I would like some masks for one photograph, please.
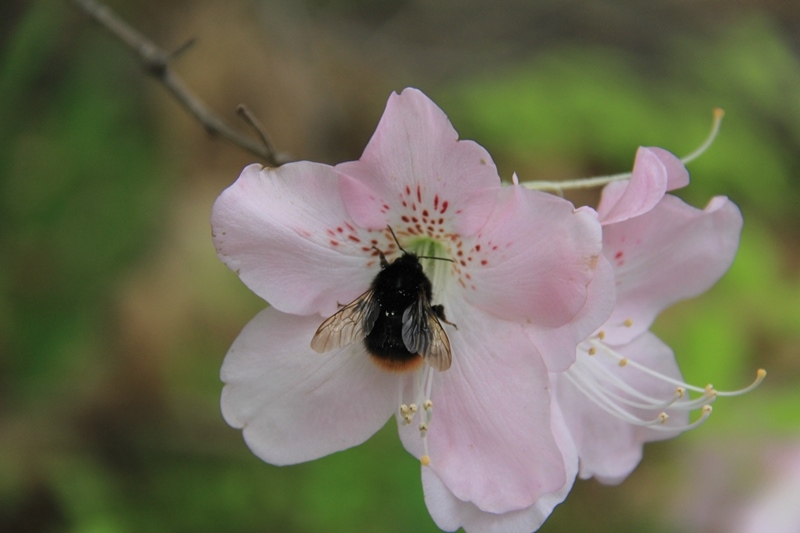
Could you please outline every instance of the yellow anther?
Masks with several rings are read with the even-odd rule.
[[[423,408],[427,411],[431,409],[432,409],[433,405],[432,401],[430,400],[426,400],[423,405]]]
[[[628,359],[626,358],[621,358],[618,363],[620,367],[625,367],[628,363]]]
[[[661,424],[665,424],[669,417],[669,415],[665,412],[661,412],[658,417],[660,421]]]
[[[683,387],[677,387],[675,391],[675,395],[680,399],[683,398],[686,392],[686,389]]]
[[[420,459],[422,466],[429,466],[430,464],[430,457],[427,455],[423,455]]]
[[[625,328],[626,327],[632,327],[633,323],[633,320],[629,318],[624,321]]]
[[[592,356],[596,354],[597,352],[596,348],[594,347],[590,347],[590,348],[588,351],[588,355]]]
[[[605,332],[601,330],[597,335],[597,336],[600,340],[604,340],[605,336]]]

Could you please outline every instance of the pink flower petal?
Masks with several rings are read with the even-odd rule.
[[[649,147],[648,149],[657,156],[664,166],[667,172],[667,185],[666,190],[669,191],[688,186],[689,182],[689,174],[684,164],[680,159],[670,152],[658,147]]]
[[[611,343],[622,344],[648,329],[655,317],[661,310],[678,301],[704,292],[716,282],[729,268],[737,251],[742,223],[741,213],[734,203],[723,197],[714,197],[704,210],[693,208],[674,196],[668,195],[651,211],[634,219],[604,227],[604,254],[615,267],[617,286],[617,306],[604,329]],[[622,325],[629,319],[633,320],[632,328]]]
[[[662,161],[663,154],[669,152],[657,153],[648,148],[640,147],[637,152],[631,178],[624,181],[611,183],[604,188],[598,208],[599,219],[603,225],[611,224],[641,215],[654,207],[661,199],[667,190],[668,176],[667,168]]]
[[[268,308],[256,316],[245,328],[233,344],[222,365],[221,378],[226,384],[222,393],[222,413],[229,425],[243,429],[244,437],[252,452],[265,461],[277,465],[291,464],[315,459],[362,443],[384,425],[395,409],[400,377],[377,369],[360,344],[324,354],[313,353],[309,343],[320,322],[320,318],[293,316]]]
[[[484,512],[501,513],[529,507],[544,494],[554,492],[563,487],[566,479],[562,457],[550,429],[550,390],[547,372],[534,348],[518,325],[468,311],[464,307],[445,303],[449,318],[459,326],[450,336],[454,363],[448,371],[434,374],[432,393],[433,420],[427,433],[431,462],[429,466],[458,499],[475,505]],[[405,447],[418,458],[424,452],[416,426],[403,426],[399,432]]]
[[[565,485],[557,491],[543,495],[531,506],[524,509],[497,514],[483,511],[474,504],[457,499],[431,468],[422,467],[422,477],[426,503],[430,513],[437,525],[445,531],[454,531],[461,527],[468,533],[529,533],[538,529],[544,522],[556,506],[564,500],[571,489],[578,470],[578,457],[562,415],[554,402],[552,408],[552,429],[558,445],[562,452],[567,475]]]
[[[580,477],[584,479],[595,477],[603,483],[616,484],[629,475],[641,460],[643,443],[671,438],[679,434],[681,430],[661,431],[633,425],[607,413],[588,398],[562,375],[553,375],[556,385],[556,397],[576,445],[580,462]],[[620,354],[657,372],[677,380],[683,380],[671,349],[651,333],[646,332],[630,343],[617,349]],[[620,367],[614,359],[599,354],[592,356],[590,363],[602,365],[626,383],[651,397],[669,400],[675,391],[675,386],[650,376],[631,366]],[[666,410],[670,417],[663,427],[686,425],[688,418],[688,411],[671,408]],[[645,411],[628,407],[627,411],[645,420],[655,420],[663,410]]]
[[[212,212],[213,239],[219,256],[228,267],[235,271],[249,288],[279,310],[295,314],[332,314],[337,308],[337,303],[347,303],[366,290],[378,270],[371,246],[372,234],[356,226],[345,210],[338,189],[338,177],[329,166],[307,162],[297,162],[271,170],[254,164],[246,167],[237,181],[222,193],[215,203]]]
[[[465,297],[468,302],[500,318],[548,327],[558,327],[572,320],[587,302],[587,286],[593,278],[601,246],[601,230],[594,211],[589,208],[574,209],[570,202],[552,195],[526,189],[519,186],[508,186],[499,191],[497,204],[489,220],[476,236],[474,245],[460,261],[470,282],[465,284]]]
[[[603,324],[612,312],[615,304],[615,282],[613,266],[601,255],[598,262],[594,277],[588,286],[588,295],[586,303],[573,320],[562,326],[554,328],[547,328],[531,324],[526,327],[526,331],[531,341],[535,344],[550,372],[563,372],[574,362],[577,345],[587,338]]]
[[[379,124],[360,160],[337,165],[335,170],[342,175],[341,186],[342,196],[350,214],[360,226],[378,230],[389,224],[397,230],[404,224],[414,226],[410,219],[415,216],[421,221],[424,211],[428,220],[439,221],[463,235],[473,234],[483,223],[491,210],[491,204],[483,209],[465,209],[465,205],[475,193],[499,187],[500,180],[495,166],[487,151],[473,141],[458,141],[458,136],[443,111],[418,90],[409,88],[400,93],[391,95]]]

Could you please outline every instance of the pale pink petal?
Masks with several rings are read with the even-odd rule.
[[[631,176],[628,180],[612,183],[604,188],[598,208],[599,219],[603,225],[619,222],[642,214],[650,210],[659,202],[666,192],[668,178],[667,169],[659,156],[650,149],[641,146],[637,152]]]
[[[562,326],[554,328],[549,328],[531,324],[526,327],[526,331],[531,341],[535,344],[550,372],[563,372],[574,362],[577,345],[586,339],[604,323],[614,308],[615,300],[615,281],[613,268],[604,256],[600,256],[594,277],[588,286],[588,295],[586,303],[573,320]]]
[[[675,155],[668,151],[658,147],[649,147],[648,149],[658,157],[663,164],[667,172],[667,185],[666,190],[669,191],[684,187],[689,184],[689,174],[683,162]]]
[[[254,164],[246,167],[237,181],[224,191],[214,204],[212,215],[213,240],[219,256],[228,267],[235,271],[250,289],[281,311],[303,315],[319,313],[326,315],[334,313],[338,303],[346,304],[364,291],[378,270],[371,246],[372,234],[356,226],[345,210],[338,189],[338,177],[329,166],[307,162],[297,162],[271,170]]]
[[[741,214],[737,206],[724,197],[714,197],[704,210],[698,210],[669,194],[652,211],[634,219],[604,227],[604,254],[615,267],[617,283],[617,305],[605,329],[610,342],[621,344],[648,329],[657,314],[666,307],[680,300],[694,296],[707,290],[727,271],[737,251],[742,223]],[[623,324],[630,318],[633,322],[632,328]]]
[[[682,430],[662,431],[637,426],[613,416],[600,408],[563,375],[552,375],[556,385],[556,397],[576,445],[580,459],[580,478],[587,479],[593,476],[603,483],[614,484],[619,483],[632,472],[642,458],[642,443],[670,438],[679,434]],[[653,334],[646,332],[628,344],[617,349],[620,354],[670,378],[682,380],[681,374],[671,350]],[[583,355],[588,364],[603,366],[627,384],[648,396],[666,401],[672,398],[676,387],[662,380],[657,379],[629,365],[620,368],[618,361],[599,352],[593,356]],[[675,427],[685,425],[688,419],[688,411],[673,408],[665,409],[669,417],[663,427]],[[644,420],[655,420],[664,409],[646,411],[627,407],[628,412]]]
[[[431,462],[429,466],[458,499],[474,504],[483,511],[499,513],[528,508],[544,494],[554,492],[564,486],[566,480],[563,460],[550,428],[550,387],[546,368],[519,325],[469,311],[464,307],[445,302],[448,318],[458,324],[458,330],[448,330],[453,354],[452,367],[445,372],[435,373],[431,397],[433,404],[433,420],[427,433]],[[416,426],[402,426],[400,435],[405,447],[418,458],[424,452]]]
[[[245,441],[255,454],[268,463],[280,465],[312,460],[362,443],[384,425],[394,411],[399,385],[398,376],[380,370],[371,362],[360,344],[323,354],[312,352],[309,343],[322,318],[293,316],[268,308],[254,318],[234,342],[223,363],[221,377],[225,384],[221,400],[223,416],[230,426],[243,429]]]
[[[430,513],[438,527],[446,531],[454,531],[461,527],[468,533],[529,533],[538,529],[550,515],[554,508],[564,500],[571,489],[578,470],[578,460],[576,450],[557,405],[553,401],[551,415],[552,429],[557,443],[562,453],[566,471],[566,481],[563,487],[554,492],[543,495],[529,508],[503,513],[492,513],[483,511],[473,504],[457,499],[431,468],[422,467],[422,477],[426,503]]]
[[[334,168],[342,175],[341,186],[342,195],[349,212],[359,225],[373,229],[383,228],[388,224],[395,228],[405,224],[413,225],[411,218],[416,216],[422,228],[433,223],[450,228],[462,235],[471,235],[483,224],[491,209],[491,205],[482,210],[466,208],[467,203],[474,194],[500,187],[500,180],[494,163],[486,150],[472,141],[458,141],[458,135],[442,110],[418,90],[409,88],[398,94],[391,95],[379,124],[360,160],[339,164]]]
[[[593,278],[601,246],[601,228],[592,209],[588,208],[575,209],[570,202],[552,195],[515,186],[508,186],[499,191],[495,209],[487,223],[474,238],[470,247],[457,256],[463,271],[461,279],[466,301],[500,318],[548,327],[558,327],[572,320],[587,303],[587,286]]]

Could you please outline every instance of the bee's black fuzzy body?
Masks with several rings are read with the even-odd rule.
[[[389,263],[382,252],[375,248],[379,252],[381,269],[376,275],[367,291],[324,321],[311,340],[311,348],[319,353],[343,347],[360,340],[374,362],[386,370],[401,372],[412,370],[425,362],[435,369],[442,371],[450,368],[452,357],[449,340],[441,322],[456,326],[446,320],[443,305],[431,305],[432,284],[424,272],[418,256],[403,250],[401,256]]]
[[[371,287],[379,309],[379,313],[371,330],[363,340],[368,352],[386,366],[393,368],[403,368],[421,362],[419,354],[410,352],[406,347],[402,337],[404,311],[411,306],[416,304],[421,295],[429,302],[432,295],[432,284],[423,271],[422,266],[417,256],[411,253],[405,253],[394,261],[387,264],[382,256],[383,269],[374,278]]]

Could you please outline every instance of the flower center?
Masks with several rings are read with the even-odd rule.
[[[601,330],[579,345],[576,362],[564,374],[566,378],[597,406],[613,416],[630,424],[670,432],[693,429],[703,423],[712,413],[711,403],[721,396],[736,396],[749,392],[759,385],[766,375],[766,371],[760,368],[753,383],[747,387],[734,391],[719,391],[710,384],[703,387],[695,386],[669,376],[620,353],[605,342],[605,333]],[[670,416],[668,411],[686,413],[700,409],[700,416],[692,422],[665,425]],[[628,318],[623,324],[629,327],[634,323]],[[671,394],[664,392],[671,387]]]

